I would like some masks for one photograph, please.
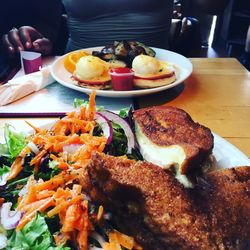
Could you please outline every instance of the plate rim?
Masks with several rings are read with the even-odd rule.
[[[174,87],[182,83],[183,82],[192,74],[193,70],[193,66],[191,60],[186,57],[178,53],[168,50],[154,47],[150,47],[153,49],[158,53],[160,54],[165,53],[182,58],[187,65],[189,67],[185,68],[182,67],[178,65],[176,66],[185,73],[185,77],[182,78],[173,82],[173,83],[159,87],[148,89],[137,90],[125,91],[101,90],[96,90],[96,95],[99,96],[117,98],[134,97],[147,95],[152,94],[166,90]],[[89,94],[94,90],[86,88],[78,86],[72,83],[67,83],[59,78],[58,74],[55,73],[57,65],[61,63],[61,62],[70,52],[65,54],[56,59],[52,64],[50,68],[50,72],[53,78],[60,84],[68,88],[69,88],[88,94]],[[94,50],[100,50],[105,46],[99,46],[97,47],[86,48],[80,49],[75,51],[85,50],[91,52]]]
[[[230,161],[233,161],[238,160],[235,162],[240,162],[240,164],[229,165],[226,167],[221,166],[219,165],[218,167],[223,169],[236,167],[239,166],[249,166],[250,168],[250,158],[243,152],[233,144],[227,140],[216,133],[212,132],[212,133],[214,137],[214,147],[212,151],[212,154],[216,157],[217,153],[221,154],[221,152],[217,151],[215,153],[216,148],[221,144],[225,146],[227,148],[229,147],[231,151],[232,151],[235,153],[233,157],[230,157],[233,155],[229,153],[229,156],[227,156]],[[58,119],[56,119],[52,121],[49,121],[46,123],[40,126],[39,127],[39,128],[44,129],[51,129],[51,128]],[[23,132],[26,136],[34,132],[33,131],[27,124],[27,131],[26,129],[19,132]],[[225,157],[224,155],[218,155],[221,157]],[[217,158],[217,162],[219,162],[220,159]]]
[[[231,148],[231,150],[235,152],[240,159],[241,163],[242,161],[241,166],[242,166],[245,165],[250,167],[250,158],[243,152],[233,144],[224,138],[217,134],[213,132],[212,133],[214,137],[214,147],[212,152],[213,154],[215,153],[216,155],[216,152],[214,152],[216,145],[218,145],[218,143],[221,143],[226,146]],[[229,166],[226,168],[229,168],[236,167],[236,166]],[[234,156],[234,158],[232,158],[232,157],[228,159],[236,159]],[[239,166],[241,165],[236,165]],[[237,159],[238,160],[238,157]]]

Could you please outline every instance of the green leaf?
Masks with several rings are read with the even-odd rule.
[[[16,158],[14,157],[18,156],[21,151],[25,146],[26,145],[25,140],[25,136],[21,133],[14,132],[9,124],[6,124],[4,128],[4,133],[7,149],[8,147],[8,152],[11,158]]]
[[[10,170],[10,168],[8,166],[4,165],[0,168],[0,176],[2,176],[4,174],[9,172]]]
[[[11,249],[14,250],[41,250],[45,249],[54,250],[67,250],[70,248],[61,246],[57,247],[53,246],[54,244],[53,240],[47,225],[44,218],[39,214],[37,214],[37,215],[34,219],[24,226],[21,230],[16,232],[15,229],[13,232],[11,236],[8,240],[7,250]]]
[[[5,144],[1,144],[0,142],[0,156],[5,156],[9,157],[10,155],[9,156],[9,152],[6,142]]]
[[[112,142],[105,148],[106,153],[116,156],[118,156],[125,155],[127,151],[127,138],[123,130],[120,126],[119,124],[112,122],[113,134]]]
[[[128,111],[130,109],[126,108],[122,108],[121,110],[120,108],[119,115],[120,117],[125,118],[127,117]]]
[[[58,166],[57,168],[58,165],[58,162],[56,161],[49,161],[49,168],[50,168],[54,170],[58,170]]]
[[[87,101],[82,100],[84,99],[75,98],[73,102],[73,107],[76,108],[82,106],[82,105],[87,106],[89,102]]]

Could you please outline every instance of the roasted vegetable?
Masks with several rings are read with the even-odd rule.
[[[124,62],[124,65],[130,67],[134,58],[138,55],[143,54],[148,55],[154,57],[155,55],[155,51],[149,47],[140,42],[134,41],[128,41],[124,40],[122,41],[114,41],[113,45],[108,45],[104,47],[101,51],[94,51],[93,50],[92,55],[96,56],[108,62],[114,61],[116,60]]]

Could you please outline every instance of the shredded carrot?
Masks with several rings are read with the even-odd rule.
[[[7,179],[8,180],[10,180],[14,178],[21,172],[23,168],[22,163],[23,158],[19,157],[17,157],[14,161],[11,166],[10,173],[10,174]]]
[[[88,113],[88,118],[89,120],[93,120],[95,115],[96,110],[95,106],[96,107],[95,99],[96,93],[97,92],[93,91],[90,96],[89,98]]]
[[[61,200],[61,202],[47,213],[48,217],[50,217],[54,216],[54,215],[59,213],[64,209],[73,204],[77,203],[77,202],[82,200],[82,195],[78,195],[80,196],[77,196],[73,198],[69,201],[65,201]],[[60,199],[57,200],[60,201]]]
[[[44,189],[52,190],[56,188],[61,185],[67,181],[71,178],[69,175],[67,175],[59,174],[55,176],[49,180],[44,182],[39,183],[36,185],[36,189],[37,191],[46,190]]]
[[[62,233],[58,234],[54,234],[53,236],[57,247],[58,246],[65,245],[66,243],[70,238],[70,234],[68,233]]]
[[[78,246],[80,250],[87,250],[88,248],[88,234],[89,226],[88,209],[88,201],[84,200],[82,206],[82,213],[80,223],[79,222],[80,227],[78,227],[79,233],[78,231],[77,240]]]
[[[127,235],[121,233],[117,231],[115,231],[110,234],[115,234],[118,241],[121,246],[125,247],[125,248],[130,250],[134,248],[133,247],[135,243],[134,238]]]
[[[53,235],[57,246],[65,245],[68,240],[76,241],[78,249],[83,250],[88,250],[88,237],[90,232],[94,230],[95,222],[99,222],[103,219],[104,210],[104,206],[99,206],[94,222],[89,219],[88,202],[85,197],[84,192],[89,184],[85,177],[86,173],[85,167],[89,162],[93,152],[103,152],[106,145],[107,139],[103,136],[94,136],[93,133],[96,123],[94,119],[96,111],[95,91],[90,95],[88,108],[81,106],[79,110],[70,112],[62,119],[58,120],[50,131],[37,128],[28,122],[26,123],[33,128],[36,133],[30,137],[32,141],[40,150],[30,162],[30,166],[34,166],[34,171],[39,171],[39,167],[44,156],[49,156],[49,160],[55,161],[60,173],[46,181],[41,179],[35,180],[34,176],[29,178],[27,185],[27,191],[23,196],[18,198],[18,209],[23,215],[16,229],[17,231],[23,228],[38,212],[42,212],[46,213],[48,217],[58,215],[61,227],[59,234]],[[135,249],[141,249],[134,241],[134,239],[117,231],[114,231],[109,234],[109,242],[104,243],[104,249],[109,250],[120,250],[124,247],[130,250]],[[23,169],[22,163],[24,158],[31,151],[27,145],[12,164],[9,179],[15,178]]]
[[[47,198],[53,196],[55,193],[55,191],[51,190],[43,190],[37,193],[36,194],[36,199],[39,200]]]
[[[19,155],[19,157],[20,157],[24,158],[29,152],[30,154],[30,148],[27,146],[23,148]]]
[[[103,216],[104,210],[103,206],[99,206],[97,216],[97,221],[100,221],[101,220]]]
[[[36,133],[39,133],[41,130],[32,124],[28,121],[24,121],[32,128],[33,128]]]
[[[73,204],[69,206],[66,212],[65,220],[61,229],[61,232],[66,233],[64,232],[69,232],[74,230],[74,225],[76,221],[78,221],[81,215],[79,205],[77,204]]]
[[[40,151],[31,161],[30,163],[31,167],[33,165],[38,165],[40,162],[42,158],[47,152],[46,150],[44,150]]]
[[[25,212],[25,213],[22,218],[19,222],[17,228],[16,226],[16,231],[18,231],[24,227],[29,221],[33,219],[33,218],[37,212],[42,212],[46,210],[49,207],[54,205],[54,202],[52,197],[51,197],[38,201],[32,203],[27,205],[20,210],[21,212]]]

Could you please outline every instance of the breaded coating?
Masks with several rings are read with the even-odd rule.
[[[209,174],[204,181],[205,185],[192,190],[185,189],[183,185],[178,182],[170,171],[166,170],[147,162],[136,162],[132,160],[104,155],[105,154],[94,153],[91,161],[87,168],[92,183],[96,193],[100,193],[100,196],[91,196],[97,202],[104,202],[113,212],[117,222],[126,233],[132,234],[144,249],[198,249],[244,249],[247,240],[250,236],[249,225],[250,218],[249,213],[249,187],[250,168],[235,169],[216,172]],[[231,180],[227,180],[234,170],[241,173],[241,180],[233,176]],[[235,210],[239,206],[240,211]],[[239,197],[232,199],[235,196]]]
[[[234,250],[239,249],[250,249],[250,245],[246,246],[248,238],[250,244],[250,167],[236,167],[238,168],[227,169],[218,171],[214,171],[208,174],[205,179],[209,186],[204,190],[204,204],[209,208],[209,212],[211,225],[211,235],[219,249],[230,249]]]
[[[153,107],[136,110],[133,115],[134,120],[137,126],[139,126],[143,134],[155,145],[163,147],[174,145],[180,145],[184,150],[186,155],[186,159],[180,168],[180,172],[183,174],[190,172],[194,167],[198,167],[208,156],[212,152],[213,146],[213,136],[209,128],[194,122],[188,113],[175,107],[167,106],[155,106]]]

